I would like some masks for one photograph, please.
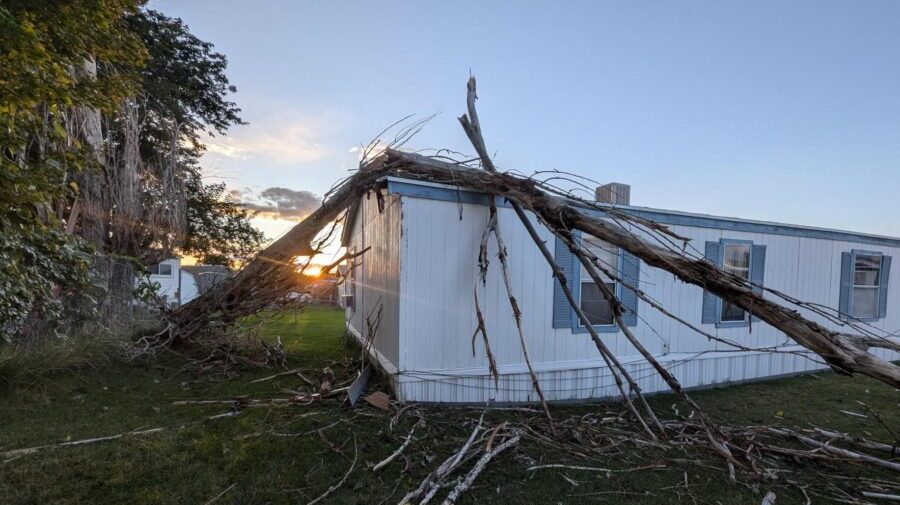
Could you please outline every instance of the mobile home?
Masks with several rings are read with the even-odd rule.
[[[341,241],[351,251],[369,250],[354,261],[342,290],[348,331],[361,341],[368,341],[371,357],[388,376],[399,400],[448,403],[523,403],[536,401],[498,266],[492,263],[485,287],[478,282],[477,255],[488,215],[487,196],[440,184],[387,177],[380,188],[381,198],[363,197],[352,209]],[[828,229],[630,206],[626,185],[600,188],[598,197],[616,204],[618,209],[664,224],[677,234],[691,239],[690,248],[725,270],[805,301],[840,310],[845,318],[855,318],[895,336],[900,324],[900,275],[890,276],[892,258],[900,254],[900,238]],[[795,374],[825,368],[821,361],[777,330],[750,317],[745,311],[640,261],[628,253],[588,236],[580,240],[622,278],[638,287],[677,316],[719,339],[713,341],[641,303],[633,293],[609,279],[609,284],[627,308],[626,322],[636,336],[686,387],[700,387]],[[523,324],[530,355],[547,399],[558,402],[581,401],[618,396],[613,379],[583,326],[579,323],[543,257],[512,210],[500,199],[499,224],[508,249],[511,281],[523,313]],[[612,323],[609,307],[563,245],[531,216],[538,230],[566,272],[573,292],[605,342],[646,392],[667,391],[667,386]],[[486,321],[488,337],[501,374],[497,385],[491,377],[481,339],[474,339],[476,284]],[[839,325],[807,309],[799,310],[804,316],[834,330]],[[899,353],[873,348],[879,358],[900,359]],[[496,244],[491,240],[491,259],[496,264]],[[369,324],[380,311],[377,327]],[[749,349],[742,351],[728,341]]]
[[[231,273],[227,267],[215,265],[194,265],[182,266],[180,257],[166,259],[158,263],[149,266],[149,282],[156,287],[157,296],[165,303],[171,306],[177,306],[187,303],[230,277]]]

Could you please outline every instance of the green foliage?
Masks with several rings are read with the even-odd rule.
[[[47,321],[56,321],[64,311],[64,302],[74,303],[74,299],[83,295],[90,284],[88,273],[88,254],[79,242],[52,225],[36,224],[17,215],[4,212],[0,217],[0,290],[0,337],[10,340],[31,317]],[[55,326],[51,325],[44,330],[54,330]]]
[[[83,303],[94,289],[91,278],[92,253],[151,262],[152,250],[178,248],[219,264],[248,255],[259,247],[261,236],[249,223],[250,215],[225,197],[222,185],[203,185],[199,159],[204,150],[202,135],[222,133],[231,125],[241,123],[237,106],[226,98],[235,91],[225,75],[226,58],[190,33],[184,22],[141,8],[144,0],[96,0],[73,2],[57,0],[6,0],[0,6],[0,252],[0,338],[10,339],[30,322],[44,322],[44,331],[59,323],[65,308],[89,309],[92,303]],[[177,146],[174,163],[165,164],[186,194],[172,195],[160,183],[163,173],[142,173],[140,205],[170,208],[174,199],[181,198],[187,222],[183,230],[155,229],[169,224],[139,219],[116,229],[116,205],[104,197],[105,186],[82,188],[77,181],[104,181],[105,163],[125,148],[122,115],[124,104],[137,104],[143,125],[139,133],[139,156],[146,166],[162,166],[158,160],[171,158],[171,146]],[[97,203],[90,215],[105,231],[90,236],[91,247],[78,238],[85,231],[65,221],[73,214],[73,201],[89,192]],[[93,145],[83,140],[85,111],[101,113],[103,145]]]
[[[214,51],[212,44],[201,40],[192,34],[182,20],[170,18],[156,11],[148,10],[129,17],[128,21],[132,29],[142,40],[149,53],[149,57],[143,72],[142,89],[147,98],[147,136],[145,140],[149,146],[162,144],[168,139],[171,130],[163,123],[174,122],[182,126],[184,135],[196,145],[201,132],[213,132],[224,133],[231,125],[242,124],[237,106],[225,98],[237,90],[230,83],[225,73],[227,62],[225,56]]]
[[[188,231],[185,242],[180,249],[197,257],[200,263],[229,266],[233,266],[237,262],[247,261],[259,250],[264,238],[262,233],[249,222],[249,213],[238,205],[226,192],[225,184],[202,184],[196,179],[190,183],[188,214]]]
[[[141,102],[141,116],[146,119],[141,138],[141,155],[150,160],[167,154],[162,152],[175,142],[178,147],[179,176],[186,187],[187,228],[184,240],[178,247],[181,252],[196,256],[202,263],[228,265],[246,259],[259,249],[264,236],[248,222],[251,215],[226,195],[225,184],[204,184],[199,160],[205,149],[201,141],[203,135],[223,134],[231,125],[244,124],[239,116],[240,109],[226,98],[236,90],[225,74],[227,63],[225,56],[214,51],[212,45],[197,38],[180,19],[173,19],[151,9],[129,17],[129,23],[133,31],[140,36],[148,52],[147,64],[142,72],[142,89],[145,100]],[[173,139],[173,125],[177,125],[180,139]]]
[[[79,188],[67,182],[67,174],[91,169],[95,158],[89,148],[68,134],[71,109],[82,106],[107,111],[135,89],[134,68],[145,57],[140,41],[128,31],[124,21],[125,14],[137,12],[138,2],[131,0],[98,0],[90,2],[10,1],[0,7],[0,111],[0,285],[0,337],[7,338],[29,318],[52,319],[61,312],[66,295],[82,293],[88,283],[88,250],[80,241],[64,232],[59,221],[66,202]],[[95,79],[77,79],[75,69],[80,69],[89,58],[117,68],[117,72],[103,72]]]

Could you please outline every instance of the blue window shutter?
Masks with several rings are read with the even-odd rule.
[[[754,293],[761,295],[763,294],[764,279],[766,254],[766,245],[752,245],[751,259],[750,280],[753,284],[752,289]],[[753,316],[753,321],[759,321],[759,317]]]
[[[629,285],[639,289],[640,275],[640,259],[624,249],[620,249],[621,260],[620,258],[621,267],[620,272],[622,280]],[[624,310],[622,318],[627,326],[636,326],[638,318],[638,297],[636,293],[630,289],[622,286],[619,291],[619,299],[623,306]]]
[[[888,291],[891,260],[891,256],[882,256],[882,263],[880,275],[879,298],[879,318],[884,318],[887,314]]]
[[[705,290],[703,294],[702,311],[702,324],[714,324],[718,322],[717,311],[717,297]],[[707,241],[705,248],[705,258],[717,266],[719,265],[720,249],[720,243]]]
[[[554,276],[553,307],[553,328],[572,328],[573,324],[572,312],[572,308],[561,287],[558,279]],[[568,287],[571,290],[575,281],[576,264],[576,260],[574,256],[565,244],[558,238],[556,238],[555,249],[555,260],[563,272],[566,277]]]
[[[848,320],[850,316],[850,298],[852,286],[852,274],[853,262],[852,253],[848,252],[842,253],[841,266],[840,295],[839,293],[839,315],[841,319]]]

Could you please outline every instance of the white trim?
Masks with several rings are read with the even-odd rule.
[[[398,373],[396,366],[392,363],[374,346],[369,346],[371,357],[377,361],[378,365],[383,371],[386,374],[394,376]],[[348,321],[346,326],[347,330],[357,341],[361,346],[365,346],[365,341],[358,330],[355,329]]]
[[[739,226],[744,225],[768,227],[776,229],[789,229],[791,233],[780,233],[771,231],[753,230],[743,230],[761,233],[805,236],[802,234],[834,235],[834,237],[815,236],[812,238],[824,238],[830,240],[838,240],[865,243],[875,243],[892,247],[897,247],[896,243],[900,237],[830,228],[770,221],[749,219],[700,213],[696,213],[631,205],[609,204],[601,202],[590,202],[595,206],[601,208],[612,208],[640,212],[661,214],[675,218],[708,220],[714,222],[721,222],[734,223]],[[464,189],[451,185],[392,176],[387,176],[380,179],[384,181],[432,188],[438,190],[461,191],[475,194],[472,190]],[[710,227],[718,229],[726,229],[725,227],[693,224],[684,224],[688,226]],[[413,198],[418,198],[413,195],[407,195]],[[664,221],[656,219],[659,223]]]

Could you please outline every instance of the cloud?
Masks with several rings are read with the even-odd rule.
[[[232,128],[227,136],[206,138],[207,153],[216,156],[241,160],[261,159],[282,165],[313,162],[323,159],[331,152],[325,144],[325,136],[334,126],[335,118],[323,116],[306,116],[296,113],[284,112],[252,121],[250,125]]]
[[[246,209],[258,212],[257,216],[272,219],[280,219],[297,221],[301,220],[318,208],[321,202],[320,198],[312,192],[304,190],[294,190],[282,187],[272,187],[259,192],[249,188],[231,190],[230,194]]]
[[[347,151],[350,153],[356,153],[359,161],[363,161],[364,158],[373,159],[379,156],[389,147],[388,143],[380,139],[376,139],[366,146],[353,146]]]

